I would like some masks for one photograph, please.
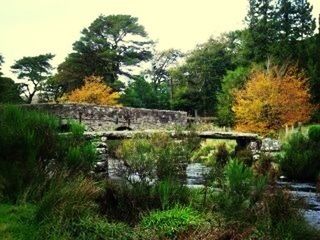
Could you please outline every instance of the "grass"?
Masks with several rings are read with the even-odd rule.
[[[35,206],[30,204],[26,205],[20,205],[0,204],[0,235],[1,240],[31,240],[35,237],[37,230],[37,226],[32,220],[35,209]]]

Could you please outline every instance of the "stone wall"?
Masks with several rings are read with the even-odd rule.
[[[185,126],[187,123],[187,113],[180,111],[160,110],[120,107],[111,107],[96,105],[72,104],[32,104],[28,105],[22,105],[23,107],[47,112],[57,116],[63,119],[73,119],[81,122],[87,127],[87,131],[103,131],[127,129],[137,130],[150,129],[162,129],[174,126],[174,125]]]

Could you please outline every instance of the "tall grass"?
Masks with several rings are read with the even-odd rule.
[[[0,186],[1,196],[7,200],[13,201],[17,201],[21,195],[27,191],[32,192],[31,188],[45,181],[47,177],[51,175],[60,168],[68,167],[69,171],[76,170],[88,171],[95,160],[95,151],[90,142],[87,142],[82,136],[83,132],[82,128],[75,124],[71,124],[72,133],[64,136],[60,136],[58,131],[59,127],[59,123],[58,119],[48,114],[29,110],[9,105],[1,105],[0,110]]]
[[[42,181],[45,176],[45,171],[46,161],[53,158],[55,152],[57,135],[58,121],[54,118],[46,114],[42,114],[35,112],[28,112],[22,109],[12,106],[0,106],[0,149],[0,174],[2,181],[2,188],[3,194],[6,198],[16,200],[17,198],[17,193],[21,193],[24,189],[35,181]]]

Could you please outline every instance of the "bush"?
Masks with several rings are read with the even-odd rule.
[[[237,160],[232,160],[224,167],[224,174],[221,185],[221,191],[215,196],[216,202],[218,208],[226,217],[239,220],[243,217],[248,220],[252,215],[250,215],[250,211],[256,202],[261,198],[266,186],[266,177],[255,177],[252,170]]]
[[[142,214],[153,209],[159,209],[161,206],[159,200],[155,198],[152,192],[152,187],[148,185],[142,184],[134,184],[134,185],[126,183],[114,183],[110,181],[105,185],[104,193],[99,200],[100,210],[103,215],[110,219],[132,223],[138,222]]]
[[[154,187],[153,190],[153,194],[159,201],[161,205],[161,209],[164,210],[168,209],[178,204],[187,204],[189,201],[189,195],[190,193],[189,188],[179,183],[175,182],[171,180],[162,180],[164,181],[157,182]]]
[[[93,216],[97,214],[98,206],[95,202],[100,193],[100,190],[95,183],[91,180],[82,176],[70,176],[67,172],[63,172],[60,174],[55,176],[51,179],[44,186],[46,190],[42,198],[37,205],[35,213],[35,221],[40,224],[41,228],[40,231],[40,235],[46,239],[51,239],[52,236],[57,236],[57,238],[65,235],[69,236],[80,233],[73,233],[74,229],[81,221],[89,216]]]
[[[253,162],[253,155],[251,150],[249,149],[246,149],[238,151],[236,153],[236,158],[240,160],[239,161],[243,162],[245,165],[249,167],[252,166]]]
[[[28,110],[14,106],[0,106],[0,131],[1,135],[0,142],[0,189],[4,198],[16,202],[20,195],[34,186],[43,183],[48,176],[59,168],[68,167],[71,172],[72,169],[88,171],[95,160],[95,150],[90,143],[83,138],[83,127],[72,122],[71,127],[72,133],[58,136],[59,123],[58,119],[47,114]]]
[[[133,184],[138,181],[143,184],[147,184],[152,181],[156,178],[155,165],[156,167],[156,159],[154,155],[154,147],[149,140],[145,139],[141,139],[140,137],[136,136],[135,138],[128,140],[123,141],[117,151],[117,156],[124,161],[124,166],[118,169],[119,174],[127,180]],[[135,175],[138,176],[138,179],[131,177]]]
[[[0,131],[1,135],[0,142],[0,176],[3,194],[4,197],[10,200],[16,201],[19,195],[30,185],[37,181],[41,182],[45,176],[45,171],[46,161],[53,158],[55,154],[58,124],[58,120],[46,114],[42,114],[35,112],[31,112],[12,106],[0,106]]]
[[[225,143],[221,143],[223,144],[219,144],[217,148],[217,152],[215,154],[216,161],[220,166],[224,166],[227,162],[230,156]]]
[[[123,142],[118,149],[117,153],[118,157],[124,161],[125,167],[120,169],[120,174],[126,178],[130,182],[138,180],[143,183],[151,182],[157,179],[162,180],[172,179],[177,180],[182,179],[185,175],[185,171],[188,162],[191,157],[191,153],[197,143],[196,143],[189,139],[173,139],[166,134],[155,134],[147,139],[147,136],[136,136],[132,139],[123,141]],[[132,179],[132,175],[137,175],[139,179]]]
[[[284,146],[284,153],[280,160],[281,168],[284,173],[290,178],[294,180],[300,180],[304,181],[308,180],[315,181],[320,170],[320,142],[316,141],[319,136],[318,127],[311,127],[309,133],[309,138],[305,137],[301,132],[295,133],[289,138],[288,142]]]
[[[159,238],[168,238],[172,239],[176,237],[177,234],[191,229],[194,229],[201,225],[204,221],[200,215],[190,208],[175,207],[175,208],[165,211],[160,211],[152,212],[147,216],[143,218],[140,224],[140,227],[145,230],[154,232],[155,235]]]
[[[81,219],[80,219],[79,223],[76,224],[73,230],[73,234],[77,240],[115,240],[113,239],[122,240],[127,240],[134,239],[134,232],[130,227],[123,223],[109,223],[106,219],[102,219],[98,217],[86,217]]]
[[[97,210],[97,206],[95,202],[99,195],[100,191],[95,182],[83,176],[70,176],[67,172],[63,172],[50,179],[45,185],[46,191],[40,202],[39,201],[35,215],[36,220],[40,222],[45,221],[49,221],[52,219],[58,220],[63,226],[68,223],[90,214]]]
[[[311,141],[315,143],[318,142],[320,142],[320,125],[313,125],[315,126],[311,126],[308,131],[308,136],[310,140]]]

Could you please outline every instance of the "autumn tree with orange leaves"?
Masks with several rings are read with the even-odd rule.
[[[76,89],[70,93],[63,96],[61,100],[65,102],[76,103],[89,103],[102,105],[115,106],[121,106],[118,102],[120,96],[118,92],[113,91],[113,89],[104,83],[102,77],[96,76],[92,76],[84,78],[85,84],[78,89]]]
[[[243,89],[238,90],[234,92],[235,102],[233,109],[235,113],[236,123],[236,129],[240,131],[246,131],[264,134],[278,130],[286,125],[292,125],[298,122],[305,122],[309,120],[313,107],[310,102],[310,95],[308,91],[307,80],[304,74],[298,70],[296,66],[290,66],[285,68],[273,67],[266,71],[257,70],[253,72],[250,78]]]

